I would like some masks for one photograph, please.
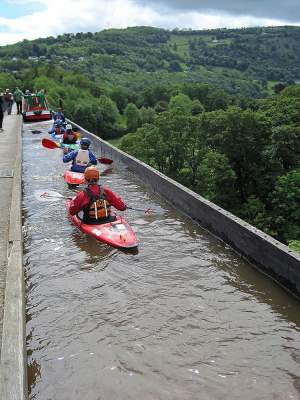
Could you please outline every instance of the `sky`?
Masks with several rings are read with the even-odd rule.
[[[63,33],[80,32],[94,32],[109,28],[125,28],[129,26],[151,26],[169,29],[180,28],[205,29],[222,28],[232,28],[256,26],[300,25],[300,0],[0,0],[0,45],[10,44],[26,39],[30,40],[41,37],[56,36]]]

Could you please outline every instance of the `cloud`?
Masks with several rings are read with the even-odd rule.
[[[31,39],[49,36],[55,36],[62,33],[79,32],[94,32],[109,28],[122,28],[143,25],[161,27],[169,29],[177,28],[188,28],[199,29],[225,27],[236,27],[266,25],[279,25],[286,24],[287,20],[267,18],[260,18],[246,14],[237,18],[221,10],[207,11],[195,7],[196,1],[186,0],[186,7],[182,1],[158,0],[146,1],[142,0],[32,0],[9,0],[23,5],[30,4],[31,10],[34,3],[38,5],[38,10],[30,15],[20,16],[13,19],[0,17],[0,45],[16,42],[25,39]],[[217,4],[219,0],[209,0],[210,4]],[[205,4],[207,0],[202,0],[201,4]],[[237,4],[236,0],[231,1]],[[246,0],[246,4],[251,2]]]
[[[299,0],[151,0],[150,3],[156,7],[160,6],[167,7],[174,10],[181,10],[205,13],[208,11],[216,11],[236,15],[249,16],[259,18],[278,19],[293,22],[300,22],[300,5]],[[149,0],[138,0],[138,4],[149,4]]]

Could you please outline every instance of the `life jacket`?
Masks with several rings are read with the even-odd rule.
[[[79,166],[87,167],[90,161],[89,155],[89,151],[88,150],[84,150],[80,149],[75,159],[75,164]]]
[[[89,187],[85,188],[85,193],[89,196],[90,200],[89,204],[84,208],[83,213],[84,211],[83,219],[85,222],[92,223],[101,223],[109,217],[111,213],[111,206],[107,199],[105,195],[104,189],[100,186],[100,191],[98,195],[95,195]]]
[[[66,144],[75,144],[77,140],[77,136],[76,134],[72,132],[71,134],[68,134],[66,131],[63,136],[63,143]],[[70,141],[69,136],[73,138]]]

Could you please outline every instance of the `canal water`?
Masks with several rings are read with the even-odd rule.
[[[73,194],[62,179],[65,168],[60,150],[48,150],[41,146],[41,137],[47,137],[49,122],[23,126],[23,182],[24,256],[26,280],[26,298],[29,398],[37,400],[161,400],[228,399],[232,400],[300,399],[300,303],[271,280],[258,272],[228,247],[146,188],[136,177],[126,170],[115,169],[100,180],[124,197],[127,204],[133,207],[151,207],[157,211],[152,216],[131,210],[124,213],[141,242],[137,251],[123,252],[100,243],[78,231],[68,219],[64,201],[42,202],[34,195],[36,190],[53,190],[68,196]]]

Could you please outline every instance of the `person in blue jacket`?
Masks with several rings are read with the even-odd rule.
[[[51,134],[52,138],[56,138],[57,135],[61,135],[61,138],[65,131],[66,131],[62,124],[62,121],[58,119],[59,120],[56,120],[51,129],[50,131],[49,129],[49,134]]]
[[[57,112],[53,114],[53,119],[54,121],[58,120],[62,120],[60,121],[65,122],[65,117],[63,113],[61,107],[60,109],[59,107]]]
[[[82,147],[78,150],[73,151],[64,155],[63,158],[63,162],[66,163],[72,161],[71,171],[84,173],[85,170],[88,166],[97,164],[97,159],[90,149],[89,148],[89,147],[91,143],[90,139],[86,138],[82,138],[80,141],[80,147]]]

